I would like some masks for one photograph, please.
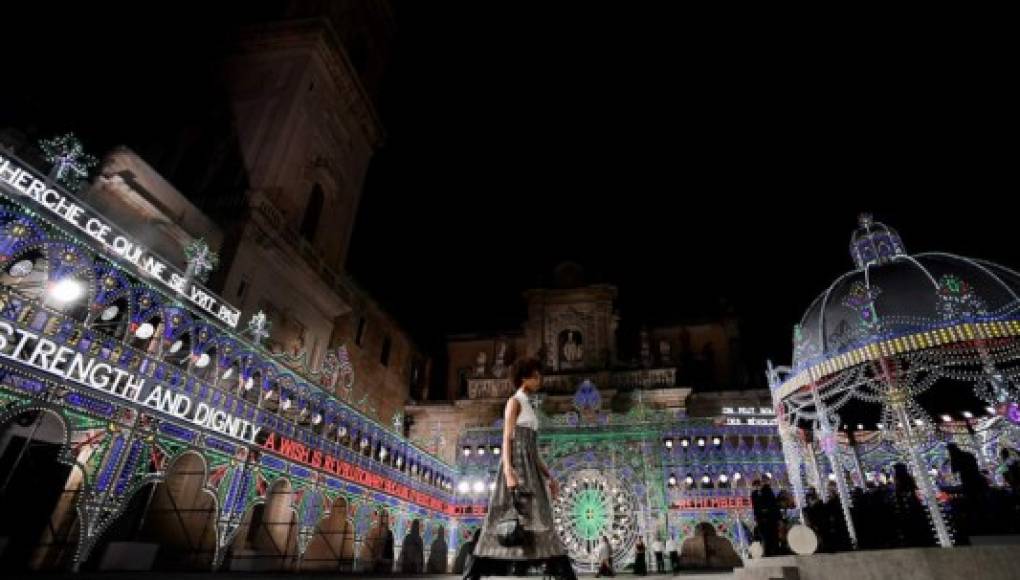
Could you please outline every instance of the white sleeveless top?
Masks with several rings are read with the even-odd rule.
[[[538,420],[533,408],[528,397],[523,388],[519,388],[513,396],[519,403],[521,408],[516,421],[516,425],[529,428],[538,431]]]

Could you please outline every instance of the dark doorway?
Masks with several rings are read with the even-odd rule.
[[[39,565],[44,567],[48,561],[55,567],[65,563],[55,556],[66,543],[69,534],[54,513],[69,481],[72,467],[58,462],[64,431],[62,423],[49,413],[29,412],[17,416],[0,430],[0,531],[0,566],[5,570],[24,570],[31,565],[37,550],[48,547],[56,549],[47,551],[47,558],[40,559]],[[67,498],[72,512],[75,504],[72,498]],[[72,513],[70,525],[77,519]],[[68,491],[75,494],[77,489]]]

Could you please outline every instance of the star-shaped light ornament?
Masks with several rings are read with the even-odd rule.
[[[203,238],[198,238],[186,245],[184,249],[184,253],[188,263],[187,276],[192,277],[204,282],[207,278],[209,273],[218,267],[219,256],[211,250]]]
[[[247,330],[256,344],[261,345],[262,341],[270,336],[271,322],[262,310],[260,310],[253,315],[249,321]]]
[[[95,156],[85,153],[82,143],[72,132],[49,139],[43,139],[38,142],[46,161],[52,165],[50,177],[72,191],[77,192],[84,180],[88,179],[89,171],[98,165],[98,160]]]

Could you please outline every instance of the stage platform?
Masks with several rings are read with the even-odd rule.
[[[735,580],[992,580],[1013,580],[1020,577],[1020,545],[986,545],[951,548],[926,548],[866,551],[834,554],[818,554],[807,556],[792,556],[772,557],[745,561],[745,567],[735,570],[732,576]]]

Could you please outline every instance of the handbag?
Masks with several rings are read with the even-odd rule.
[[[517,490],[517,488],[510,489],[511,500],[511,504],[509,509],[503,518],[498,521],[496,525],[496,535],[498,543],[504,547],[519,547],[525,545],[528,538],[528,534],[524,527],[522,519],[520,505],[525,502],[524,493]]]

